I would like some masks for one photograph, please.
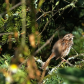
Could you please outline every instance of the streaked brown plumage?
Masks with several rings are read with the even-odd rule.
[[[60,58],[62,58],[68,55],[73,44],[73,36],[74,38],[73,34],[69,33],[71,34],[66,34],[63,38],[58,40],[54,45],[52,49],[52,53],[45,63],[42,67],[43,68],[47,67],[49,63],[52,58],[56,57],[56,60]]]

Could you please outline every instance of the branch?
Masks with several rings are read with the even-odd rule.
[[[9,10],[13,10],[14,9],[22,4],[20,1],[19,3],[10,8]],[[1,12],[0,17],[7,13],[7,11],[6,11],[2,13]]]
[[[57,71],[57,68],[61,66],[63,62],[62,60],[60,64],[59,64],[55,67],[50,70],[52,71],[49,71],[49,74],[52,74],[56,69]],[[75,59],[77,57],[81,55],[82,56],[84,56],[84,53],[80,53],[82,54],[78,54],[68,58],[67,60]],[[81,61],[84,62],[84,60]]]
[[[61,61],[57,66],[51,69],[52,70],[47,73],[51,74],[61,66],[64,62],[65,61]],[[80,53],[82,54],[78,54],[68,58],[67,60],[75,59],[77,57],[81,55],[82,56],[84,56],[84,53]],[[41,64],[42,66],[44,63],[46,62],[44,62],[40,59],[38,59],[34,57],[34,58],[36,61],[37,62]],[[50,67],[47,67],[47,71],[49,68]],[[81,61],[84,62],[84,60]],[[66,61],[66,63],[67,63],[67,62]]]
[[[47,42],[43,45],[37,50],[36,51],[33,55],[35,55],[47,45],[50,43],[50,42],[54,37],[57,32],[57,31],[46,41]],[[64,29],[62,28],[58,30]]]
[[[22,4],[22,32],[24,32],[24,34],[22,34],[21,44],[22,48],[25,46],[25,42],[26,34],[26,25],[25,27],[26,23],[26,6],[25,8],[26,3],[25,0],[21,0]]]
[[[47,11],[49,12],[45,12],[40,16],[36,19],[36,21],[40,19],[40,18],[46,14],[51,13],[53,12],[51,11]]]
[[[58,10],[60,11],[64,10],[70,7],[74,8],[76,3],[79,1],[77,0],[73,0],[71,3],[64,7]]]
[[[73,55],[73,56],[68,58],[67,60],[75,59],[76,58],[81,55],[82,56],[84,56],[84,53],[79,54]]]
[[[77,3],[77,0],[73,0],[72,2],[64,7],[59,9],[57,12],[59,12],[66,9],[70,7],[74,8],[76,3]],[[53,9],[52,11],[44,12],[43,13],[41,16],[36,19],[36,21],[46,14],[49,13],[51,13],[55,10]],[[57,5],[56,4],[56,6],[57,6]]]
[[[77,1],[78,0],[73,0],[72,2],[64,7],[59,9],[57,12],[52,15],[46,23],[42,31],[39,35],[41,35],[43,31],[44,31],[46,27],[49,23],[54,15],[58,13],[59,13],[60,16],[60,11],[64,11],[66,9],[70,7],[74,8]],[[44,12],[43,13],[41,16],[36,19],[36,21],[46,14],[49,13],[51,13],[55,10],[53,9],[52,11]],[[58,18],[58,17],[57,16],[57,18]]]
[[[12,32],[8,32],[10,33],[0,33],[0,36],[12,34],[15,34]]]

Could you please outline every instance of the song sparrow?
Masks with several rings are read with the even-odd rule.
[[[47,60],[42,67],[42,68],[47,67],[49,63],[52,58],[56,57],[56,60],[60,58],[62,58],[69,54],[71,48],[73,44],[73,36],[74,38],[73,34],[66,34],[63,38],[58,40],[54,45],[52,50],[52,54],[50,56]]]

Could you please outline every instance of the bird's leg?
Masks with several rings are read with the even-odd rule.
[[[76,50],[72,47],[72,48],[75,52],[78,57],[78,54]]]
[[[66,60],[62,57],[61,56],[62,61],[64,61],[70,65],[70,66],[74,66],[67,60]]]

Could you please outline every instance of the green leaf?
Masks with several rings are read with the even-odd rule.
[[[60,76],[64,78],[70,82],[73,82],[79,84],[84,84],[84,70],[76,68],[68,67],[69,68],[58,69],[58,74],[59,72]]]

